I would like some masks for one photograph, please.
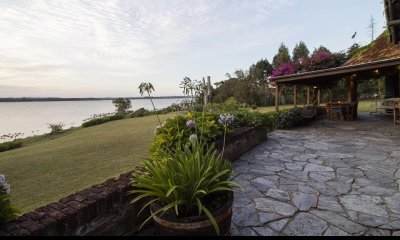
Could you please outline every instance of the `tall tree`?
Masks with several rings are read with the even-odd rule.
[[[294,62],[298,62],[301,59],[307,59],[309,57],[309,53],[310,53],[306,45],[303,41],[299,41],[301,42],[298,44],[296,44],[295,48],[293,50],[293,60]]]
[[[290,56],[288,47],[283,43],[281,43],[280,48],[279,46],[278,53],[274,56],[273,60],[273,64],[274,68],[278,67],[282,64],[290,61],[291,60],[291,56]]]

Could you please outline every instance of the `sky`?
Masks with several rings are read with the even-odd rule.
[[[232,73],[238,69],[247,69],[262,58],[271,62],[281,43],[287,45],[291,53],[297,42],[304,41],[311,52],[322,45],[334,52],[344,50],[356,42],[362,46],[372,41],[369,27],[372,16],[375,22],[375,38],[381,33],[386,25],[382,0],[202,0],[0,0],[0,97],[139,97],[138,85],[142,82],[151,82],[155,88],[154,96],[183,95],[178,85],[185,76],[199,80],[210,75],[213,83],[225,80],[226,73]],[[355,39],[350,38],[357,31]]]

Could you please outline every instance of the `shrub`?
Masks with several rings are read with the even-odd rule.
[[[5,134],[1,136],[0,135],[0,140],[2,140],[5,142],[1,143],[0,144],[0,152],[3,152],[22,147],[23,143],[20,139],[19,141],[19,137],[21,137],[25,134],[23,133],[15,133],[13,134]]]
[[[304,122],[303,118],[301,116],[299,107],[294,109],[292,109],[278,112],[276,116],[276,129],[286,129],[302,125]]]
[[[48,123],[48,125],[51,131],[50,134],[57,134],[62,132],[63,131],[63,127],[66,125],[63,123]]]
[[[9,193],[10,193],[10,187],[7,183],[4,175],[0,174],[0,225],[4,224],[16,218],[18,213],[20,212],[19,209],[11,205]]]
[[[143,108],[141,108],[137,110],[132,113],[131,116],[133,118],[139,117],[143,117],[146,116],[151,115],[151,112]]]
[[[113,121],[120,120],[125,118],[125,116],[121,115],[113,115],[101,117],[99,117],[95,115],[95,116],[83,123],[81,126],[84,127],[84,128],[93,126],[103,124],[107,122]]]
[[[218,135],[219,137],[222,133],[222,128],[218,123],[219,116],[213,113],[203,113],[195,112],[193,113],[188,113],[185,115],[178,115],[174,118],[168,119],[162,126],[158,126],[155,131],[156,136],[153,141],[150,151],[152,158],[162,157],[162,152],[168,149],[176,148],[179,144],[184,145],[188,143],[189,139],[192,134],[201,133],[197,134],[198,138],[203,142],[210,142],[215,140]],[[186,124],[190,121],[195,122],[196,126],[192,128],[188,128]]]
[[[13,140],[15,141],[0,143],[0,152],[3,152],[18,148],[22,147],[23,144],[22,141],[18,140]]]

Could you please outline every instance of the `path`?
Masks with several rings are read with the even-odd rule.
[[[235,191],[235,197],[232,222],[231,235],[261,235],[265,236],[278,235],[387,235],[400,236],[400,126],[395,127],[389,119],[382,120],[377,117],[361,116],[358,122],[343,122],[323,120],[303,128],[276,131],[270,135],[268,140],[234,162],[235,173],[241,173],[236,179],[244,188]]]

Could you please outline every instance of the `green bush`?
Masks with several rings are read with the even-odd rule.
[[[10,188],[6,181],[5,176],[1,174],[0,175],[0,225],[4,224],[16,218],[18,213],[20,212],[19,209],[11,205],[9,193],[10,192]]]
[[[150,151],[152,157],[155,158],[163,157],[162,152],[168,149],[173,149],[177,147],[177,145],[184,145],[188,143],[191,135],[196,134],[199,139],[203,142],[210,142],[215,140],[217,136],[222,136],[222,125],[217,124],[219,116],[213,113],[202,113],[196,112],[192,114],[188,113],[185,115],[178,115],[174,118],[169,119],[161,126],[157,127],[155,132],[156,136],[153,141]],[[194,128],[190,128],[186,125],[189,120],[193,120],[197,126]]]
[[[300,109],[291,109],[278,112],[274,112],[262,113],[257,111],[253,112],[246,109],[240,109],[233,112],[234,118],[233,126],[236,128],[241,127],[261,127],[266,129],[271,132],[277,129],[287,129],[293,127],[303,125],[304,121],[301,116]]]
[[[305,121],[304,120],[301,116],[301,110],[298,108],[294,108],[296,109],[291,109],[283,111],[278,112],[276,118],[276,129],[286,129],[302,125]]]
[[[138,109],[131,114],[131,118],[142,117],[146,116],[151,115],[151,112],[150,111],[143,108],[139,108],[141,109]]]
[[[83,123],[81,126],[84,127],[84,128],[93,126],[103,124],[107,122],[113,121],[120,120],[125,118],[125,116],[121,115],[113,115],[109,116],[101,117],[97,118],[93,118]]]
[[[13,140],[15,141],[0,143],[0,152],[3,152],[18,148],[22,147],[23,144],[22,141],[18,140]]]

